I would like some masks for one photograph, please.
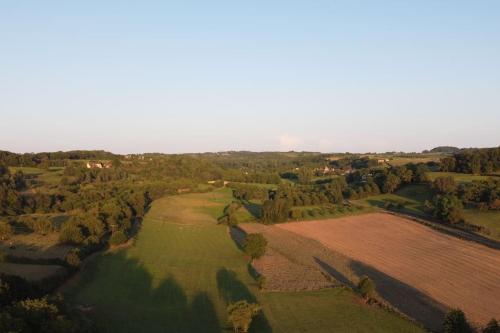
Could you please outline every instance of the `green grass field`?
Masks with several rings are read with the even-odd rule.
[[[392,194],[382,194],[353,201],[353,203],[370,207],[383,208],[385,204],[389,202],[396,203],[404,203],[404,208],[400,211],[410,214],[424,217],[428,215],[424,212],[424,204],[425,200],[431,200],[432,196],[428,185],[422,184],[415,184],[406,186]]]
[[[64,172],[64,167],[52,167],[48,169],[39,168],[33,167],[10,167],[10,172],[14,173],[18,171],[22,171],[26,175],[34,177],[43,184],[52,185],[58,184],[63,176]]]
[[[486,227],[490,232],[489,237],[500,241],[500,211],[483,211],[468,209],[466,209],[464,213],[466,221],[472,224]]]
[[[477,180],[486,180],[491,177],[487,176],[477,175],[460,173],[448,172],[428,172],[427,175],[431,181],[434,181],[436,178],[449,176],[453,177],[456,182],[469,182]]]
[[[391,313],[365,304],[351,292],[343,289],[333,289],[313,292],[269,293],[259,291],[249,272],[247,259],[231,239],[225,226],[217,225],[215,218],[221,215],[223,207],[233,199],[227,189],[203,194],[192,194],[160,199],[154,202],[144,221],[134,247],[98,257],[88,265],[78,285],[67,291],[68,298],[79,304],[91,305],[100,332],[232,332],[227,322],[226,309],[228,303],[242,299],[259,302],[263,307],[263,314],[256,320],[251,331],[260,333],[273,332],[287,333],[298,332],[422,332],[417,326]]]

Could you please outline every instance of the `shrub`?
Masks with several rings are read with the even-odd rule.
[[[65,258],[66,263],[70,266],[73,267],[77,268],[78,267],[81,265],[81,253],[80,249],[76,248],[74,248],[68,252]]]
[[[443,333],[471,333],[473,332],[471,327],[467,321],[465,315],[462,311],[458,309],[454,309],[447,313],[444,320],[443,327]]]
[[[484,329],[483,327],[482,333],[500,333],[500,326],[497,320],[493,319],[492,318]]]
[[[244,251],[253,259],[259,258],[264,255],[267,245],[267,241],[262,234],[258,233],[251,233],[253,234],[248,234],[245,238],[243,246]]]
[[[260,290],[264,289],[266,285],[267,279],[266,281],[266,277],[262,275],[259,275],[257,279],[257,282]]]
[[[245,333],[249,330],[252,320],[256,316],[260,313],[261,309],[260,305],[253,303],[249,303],[245,300],[242,300],[235,303],[229,305],[227,309],[229,319],[236,333]]]
[[[59,240],[61,243],[72,244],[82,244],[85,239],[85,238],[81,229],[80,226],[77,225],[73,223],[66,223],[62,226],[61,231],[59,236]]]
[[[125,243],[127,241],[127,237],[123,231],[119,230],[113,233],[110,238],[110,244],[115,246],[118,245]]]
[[[11,225],[7,222],[2,221],[1,223],[0,221],[0,238],[1,240],[5,240],[9,238],[13,233],[13,229]]]
[[[295,209],[297,208],[290,210],[290,218],[294,220],[298,220],[302,217],[302,213],[300,209]]]
[[[373,281],[367,276],[362,276],[358,284],[358,288],[360,293],[363,297],[368,299],[372,297],[375,291],[375,285]]]

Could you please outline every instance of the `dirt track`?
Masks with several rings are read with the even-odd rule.
[[[471,321],[484,323],[493,317],[500,318],[500,251],[445,235],[407,219],[383,213],[370,214],[327,220],[300,222],[281,224],[275,227],[287,230],[317,240],[324,245],[353,259],[352,269],[364,272],[376,280],[380,280],[384,288],[405,286],[406,289],[415,289],[415,295],[423,299],[428,298],[436,301],[436,306],[444,305],[451,308],[462,308]]]

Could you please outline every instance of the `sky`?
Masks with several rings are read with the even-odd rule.
[[[82,149],[102,149],[118,153],[162,152],[173,153],[235,150],[270,151],[375,152],[398,151],[419,151],[442,145],[465,147],[500,146],[500,1],[421,0],[369,1],[270,1],[34,1],[0,0],[0,150],[31,152]]]

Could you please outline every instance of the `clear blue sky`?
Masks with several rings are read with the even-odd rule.
[[[439,145],[472,146],[496,146],[500,144],[500,1],[403,1],[175,1],[38,1],[0,0],[0,149],[20,152],[80,149],[104,149],[119,153],[136,152],[189,152],[235,150],[273,150],[352,151],[418,151]]]

